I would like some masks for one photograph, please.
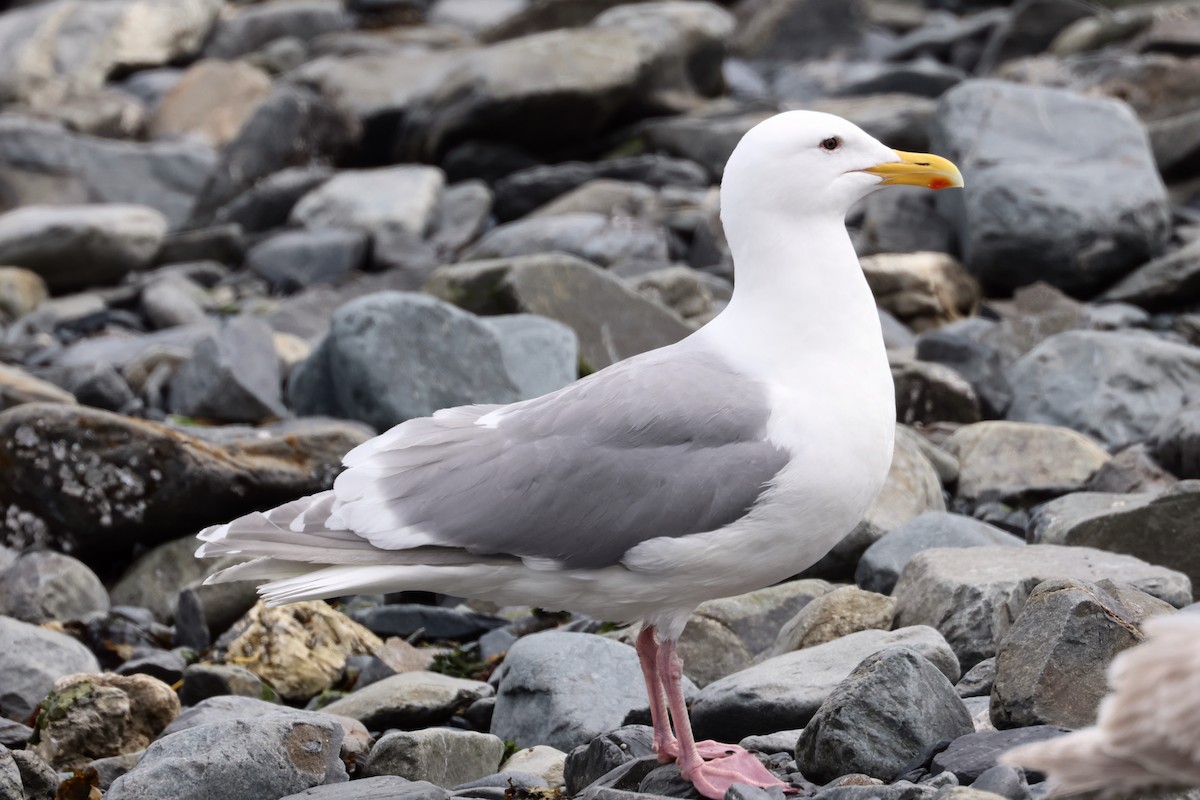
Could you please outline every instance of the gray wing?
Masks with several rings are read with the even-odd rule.
[[[409,421],[349,453],[346,470],[337,480],[322,526],[355,533],[379,548],[394,550],[428,546],[458,548],[477,555],[508,555],[568,568],[597,568],[617,564],[630,548],[650,538],[683,536],[719,528],[744,516],[788,459],[788,453],[766,440],[765,427],[769,413],[765,390],[699,347],[673,347],[624,361],[551,395],[500,409],[498,423],[479,424],[481,415],[495,408],[453,409],[428,419]],[[305,514],[292,528],[313,527],[313,514]]]

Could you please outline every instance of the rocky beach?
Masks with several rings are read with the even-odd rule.
[[[632,627],[606,620],[417,591],[264,607],[250,583],[202,585],[205,577],[236,559],[196,560],[197,530],[330,487],[348,450],[396,424],[449,406],[532,399],[630,356],[679,341],[722,312],[736,276],[721,225],[718,188],[731,150],[749,128],[779,111],[806,108],[842,115],[891,147],[941,154],[962,168],[965,190],[933,193],[903,186],[870,196],[846,221],[879,311],[896,391],[897,444],[886,486],[862,522],[820,562],[787,582],[697,608],[681,640],[697,736],[742,744],[802,796],[830,800],[1041,800],[1051,791],[1043,775],[998,763],[1005,750],[1093,724],[1111,660],[1145,638],[1140,624],[1158,615],[1200,612],[1200,1],[1042,0],[263,0],[0,0],[0,800],[507,800],[699,798],[675,765],[656,761]],[[783,800],[780,792],[736,786],[726,800]],[[1166,788],[1157,798],[1197,800],[1200,791]]]

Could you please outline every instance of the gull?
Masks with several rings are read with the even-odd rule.
[[[644,623],[636,644],[650,702],[655,749],[706,797],[721,798],[730,785],[785,786],[750,753],[737,746],[694,740],[684,697],[677,642],[691,613],[704,600],[741,594],[786,580],[815,563],[856,525],[883,486],[891,462],[895,429],[894,390],[875,303],[843,223],[850,206],[879,187],[902,184],[938,189],[963,186],[958,168],[942,157],[891,150],[846,120],[819,112],[791,111],[769,118],[745,134],[727,163],[721,187],[721,217],[735,265],[736,289],[723,313],[679,343],[629,358],[545,396],[512,404],[459,406],[401,424],[350,451],[332,489],[202,531],[198,556],[242,555],[255,559],[217,573],[209,581],[253,579],[269,603],[414,589],[581,613],[603,620]]]

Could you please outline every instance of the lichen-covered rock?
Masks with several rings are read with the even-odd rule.
[[[280,607],[269,607],[261,601],[231,630],[225,657],[265,679],[282,697],[292,700],[305,700],[329,688],[341,674],[350,655],[367,654],[382,646],[381,640],[365,628],[321,601],[309,601]]]
[[[168,685],[148,675],[119,675],[104,673],[70,675],[56,681],[54,689],[44,701],[33,739],[35,751],[56,768],[62,770],[80,769],[93,759],[140,751],[146,748],[180,712],[180,700]]]

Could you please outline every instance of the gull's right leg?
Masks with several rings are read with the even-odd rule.
[[[654,626],[645,624],[636,638],[636,647],[649,699],[649,707],[654,731],[653,746],[660,762],[668,763],[674,760],[679,752],[678,743],[671,729],[666,703],[664,690],[657,668],[659,647]]]

